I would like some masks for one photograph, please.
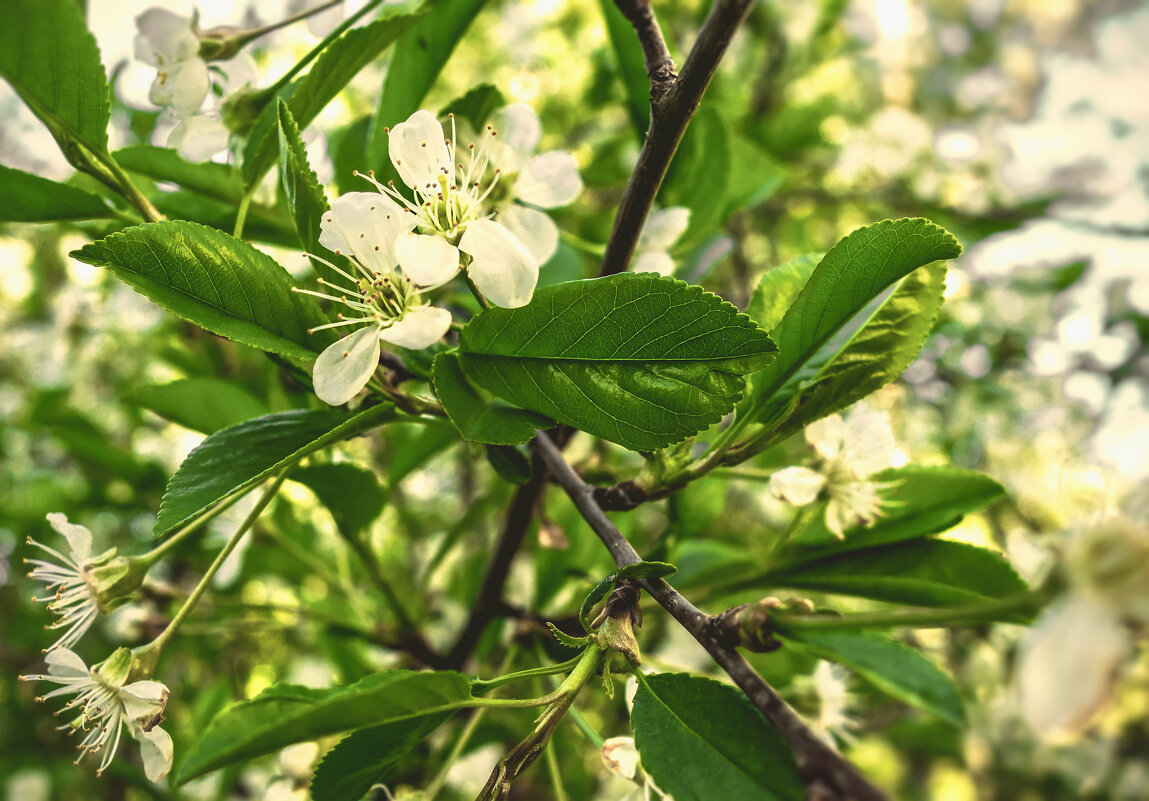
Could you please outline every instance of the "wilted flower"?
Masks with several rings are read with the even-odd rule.
[[[49,601],[48,609],[59,617],[49,628],[65,630],[58,640],[46,649],[71,648],[90,627],[98,614],[109,612],[120,599],[140,586],[147,571],[147,561],[134,557],[119,557],[114,547],[93,558],[91,553],[92,535],[84,526],[70,523],[64,514],[52,513],[46,517],[55,531],[66,538],[69,546],[66,554],[28,538],[27,542],[45,552],[56,560],[26,559],[26,563],[35,567],[28,576],[44,583],[53,596],[37,600]]]
[[[80,657],[66,648],[57,648],[47,654],[48,673],[19,677],[27,681],[47,681],[62,685],[37,699],[43,701],[60,695],[75,695],[63,708],[78,708],[79,715],[60,729],[71,732],[82,731],[86,733],[78,748],[82,752],[76,763],[88,753],[105,752],[96,773],[101,773],[108,767],[118,748],[124,725],[140,745],[146,776],[153,782],[163,779],[171,769],[173,751],[171,737],[159,726],[169,693],[162,683],[150,679],[127,683],[132,667],[132,655],[128,648],[120,648],[101,664],[89,669]]]
[[[449,281],[458,271],[458,251],[440,239],[412,235],[416,219],[386,196],[373,192],[355,192],[342,195],[322,217],[320,243],[329,250],[347,257],[357,275],[350,274],[334,264],[324,262],[347,281],[347,286],[319,280],[340,295],[298,290],[341,303],[358,314],[349,318],[340,313],[338,321],[319,326],[311,331],[346,326],[364,326],[325,349],[317,359],[313,371],[316,394],[332,406],[347,402],[368,382],[378,366],[381,340],[414,349],[429,347],[448,331],[452,317],[448,310],[421,304],[420,293]]]
[[[627,779],[635,779],[640,759],[633,737],[612,737],[605,740],[602,746],[601,753],[603,761],[610,772]]]
[[[632,271],[636,273],[647,272],[655,272],[665,276],[673,275],[676,266],[668,251],[688,229],[690,218],[690,209],[679,206],[673,206],[656,211],[650,214],[640,234],[636,247]]]
[[[135,54],[138,59],[158,70],[149,94],[151,101],[158,106],[170,106],[180,118],[191,114],[199,109],[210,88],[211,81],[207,62],[199,55],[200,41],[195,29],[195,20],[158,7],[151,7],[138,16],[135,21],[139,32],[135,40]]]
[[[511,189],[501,200],[498,218],[528,249],[539,265],[548,261],[557,248],[559,235],[557,227],[548,215],[539,210],[562,207],[573,201],[581,191],[583,184],[573,155],[566,151],[549,151],[535,156],[543,131],[538,116],[530,106],[520,103],[506,106],[496,111],[490,119],[490,124],[499,135],[489,143],[490,161],[505,177]]]
[[[890,484],[868,480],[871,475],[892,465],[896,451],[896,443],[885,415],[858,405],[844,417],[834,414],[810,424],[805,431],[806,439],[822,460],[816,470],[798,466],[777,471],[771,476],[770,487],[773,494],[789,503],[800,506],[809,504],[822,497],[827,499],[825,518],[827,528],[841,539],[848,528],[870,525],[881,516],[883,504],[881,493]]]

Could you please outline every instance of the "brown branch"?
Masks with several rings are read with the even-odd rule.
[[[673,65],[647,0],[616,0],[616,4],[636,28],[651,79],[651,124],[636,166],[624,191],[599,271],[600,277],[623,272],[631,260],[643,225],[679,144],[735,32],[748,14],[755,0],[716,0],[678,77],[667,84],[664,77],[667,71],[673,75]]]
[[[697,609],[691,602],[662,580],[643,580],[642,587],[661,605],[703,646],[735,683],[778,730],[793,750],[807,787],[807,797],[838,801],[888,801],[888,797],[824,742],[817,738],[805,723],[757,673],[736,650],[720,641],[717,636],[719,621]],[[620,566],[642,561],[639,555],[595,501],[594,488],[585,483],[565,460],[557,447],[542,435],[533,440],[533,449]]]

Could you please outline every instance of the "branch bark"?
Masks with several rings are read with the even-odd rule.
[[[623,193],[599,271],[600,277],[624,271],[632,258],[641,230],[676,150],[735,32],[747,16],[755,0],[716,0],[679,75],[675,79],[673,64],[651,9],[649,0],[615,0],[617,6],[633,25],[642,47],[647,70],[651,80],[651,124],[634,170]]]
[[[718,620],[702,612],[666,582],[643,580],[641,586],[697,640],[755,705],[779,731],[793,750],[807,787],[807,798],[828,801],[889,801],[888,797],[871,783],[840,755],[814,735],[801,719],[737,651],[721,642],[718,637]],[[532,444],[533,449],[620,566],[641,561],[640,556],[611,521],[595,500],[594,489],[580,478],[551,441],[544,436],[537,436]]]

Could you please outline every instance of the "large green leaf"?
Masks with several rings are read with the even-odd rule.
[[[643,765],[660,789],[673,795],[676,801],[728,801],[732,799],[754,799],[758,801],[800,801],[803,797],[803,784],[793,756],[784,739],[739,690],[709,679],[686,674],[658,674],[641,677],[631,716],[637,746]]]
[[[365,678],[351,685],[326,689],[313,689],[295,685],[274,685],[252,699],[234,704],[215,717],[205,731],[198,735],[179,770],[179,782],[184,782],[226,765],[274,751],[288,745],[344,731],[385,725],[421,727],[428,716],[438,716],[466,705],[471,698],[470,681],[460,674],[448,671],[424,672],[389,670]]]
[[[487,0],[436,0],[429,14],[412,26],[398,39],[384,80],[381,98],[369,132],[367,159],[370,165],[382,174],[391,175],[392,168],[388,154],[388,140],[386,129],[404,121],[418,109],[463,35]]]
[[[282,100],[278,100],[279,174],[299,239],[300,244],[306,253],[320,254],[319,236],[322,216],[330,208],[324,191],[309,164],[300,131],[287,105]],[[340,279],[338,273],[320,261],[312,260],[317,274],[325,280],[334,281]]]
[[[110,112],[108,85],[95,39],[87,29],[80,7],[72,0],[6,0],[3,9],[4,20],[0,27],[0,76],[7,80],[37,117],[45,123],[67,157],[74,163],[77,143],[98,154],[107,151],[107,128]]]
[[[739,413],[750,414],[755,421],[768,422],[793,402],[803,380],[814,374],[822,365],[810,362],[839,330],[889,286],[915,269],[941,259],[956,258],[962,251],[955,238],[941,227],[919,217],[885,221],[858,229],[836,244],[824,257],[772,333],[782,354],[769,368],[753,379],[752,388]]]
[[[509,445],[527,442],[533,438],[537,429],[554,427],[554,421],[537,413],[514,407],[472,385],[464,375],[457,353],[439,353],[433,363],[433,382],[435,391],[450,419],[465,440],[495,445]]]
[[[306,455],[388,419],[394,410],[390,404],[382,404],[352,416],[339,409],[315,411],[298,410],[268,415],[227,428],[212,434],[188,455],[168,484],[163,497],[154,530],[156,536],[162,536],[215,504],[251,487]]]
[[[112,216],[110,206],[100,197],[82,189],[8,167],[0,165],[0,222],[41,222],[106,218]]]
[[[899,604],[934,607],[946,607],[979,602],[1024,593],[1028,588],[1005,558],[997,552],[954,541],[928,539],[864,549],[805,563],[799,566],[771,571],[758,583],[765,586],[782,586],[863,597]]]
[[[353,538],[374,521],[382,511],[386,501],[386,493],[374,472],[349,462],[312,464],[291,472],[291,480],[301,483],[311,489],[331,514],[340,531],[345,537]]]
[[[174,149],[145,145],[133,145],[115,151],[112,155],[122,168],[159,181],[170,182],[215,199],[236,203],[243,196],[243,182],[233,166],[208,162],[200,163],[189,162],[180,157]]]
[[[373,785],[384,780],[391,767],[453,714],[453,709],[358,731],[347,736],[326,754],[317,767],[310,787],[312,801],[360,801]]]
[[[624,88],[627,108],[634,128],[640,141],[645,138],[650,124],[650,84],[641,47],[633,27],[617,8],[612,0],[598,0],[620,77]]]
[[[768,331],[772,331],[776,329],[825,254],[812,253],[800,256],[788,262],[775,266],[762,275],[752,295],[746,310],[748,315],[757,322],[759,326]]]
[[[85,263],[107,266],[116,276],[164,308],[216,334],[260,349],[303,360],[313,359],[307,327],[326,320],[311,297],[293,292],[294,280],[275,260],[244,242],[218,230],[186,221],[168,221],[129,228],[73,252],[69,255]]]
[[[481,131],[488,118],[498,109],[506,105],[506,100],[501,91],[495,86],[491,84],[481,84],[474,87],[460,97],[450,102],[440,110],[439,116],[444,117],[448,114],[453,114],[458,118],[463,119],[470,123],[475,131]]]
[[[208,434],[268,413],[267,406],[232,381],[211,377],[194,377],[160,385],[146,385],[133,390],[127,399],[189,429]]]
[[[377,58],[420,19],[422,12],[405,13],[410,5],[384,7],[379,19],[366,26],[351,29],[327,47],[314,63],[310,71],[294,86],[287,104],[300,130],[306,129],[327,104],[337,95],[358,72]],[[254,125],[244,148],[242,172],[246,186],[254,187],[275,162],[278,143],[276,104],[269,104]]]
[[[517,309],[489,308],[473,318],[460,335],[460,355],[465,375],[478,385],[522,408],[530,409],[637,451],[651,451],[689,437],[721,419],[742,395],[745,374],[764,368],[777,351],[769,336],[732,305],[696,286],[653,274],[622,274],[540,288],[528,305]]]
[[[953,680],[921,653],[878,632],[862,631],[834,631],[795,627],[779,632],[790,642],[814,655],[840,664],[856,672],[880,690],[901,701],[922,708],[959,727],[964,723],[964,707]]]

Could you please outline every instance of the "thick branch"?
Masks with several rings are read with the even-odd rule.
[[[644,580],[642,584],[645,590],[677,620],[706,650],[784,737],[792,749],[804,776],[808,798],[847,801],[888,801],[887,797],[830,747],[815,736],[802,720],[735,650],[721,643],[716,637],[716,619],[703,613],[663,580]],[[546,437],[540,436],[533,441],[533,449],[620,566],[642,561],[639,555],[595,501],[594,488],[584,482],[564,459],[560,451]]]
[[[650,94],[652,104],[659,103],[671,90],[677,77],[674,63],[652,9],[651,0],[614,0],[616,6],[634,28],[644,56],[644,64],[650,80]]]
[[[661,59],[657,45],[665,52],[665,45],[646,0],[615,0],[618,6],[636,28],[651,77],[652,106],[651,125],[634,171],[624,191],[599,272],[600,277],[624,271],[631,260],[640,232],[676,150],[736,30],[748,14],[754,0],[716,0],[683,67],[681,74],[667,88],[651,69],[652,59]],[[665,58],[672,75],[673,65],[667,52]],[[636,16],[632,17],[627,7],[635,11]]]

